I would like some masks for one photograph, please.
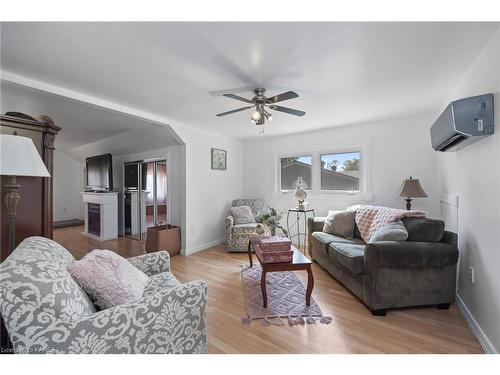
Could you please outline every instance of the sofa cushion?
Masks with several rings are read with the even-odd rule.
[[[404,218],[402,220],[408,232],[408,237],[407,241],[416,242],[440,242],[443,237],[444,233],[444,222],[440,220],[425,218]]]
[[[96,309],[92,301],[71,276],[66,267],[75,261],[73,257],[63,246],[47,238],[34,236],[24,239],[9,257],[0,264],[0,287],[2,299],[8,294],[30,308],[40,309],[64,321],[73,321],[95,313]],[[24,307],[24,311],[28,315],[28,309]]]
[[[235,225],[244,224],[255,223],[255,219],[250,207],[248,206],[241,206],[237,207],[232,207],[230,210],[231,214],[234,218],[234,223]]]
[[[339,263],[346,268],[351,272],[355,274],[362,274],[364,261],[365,245],[354,244],[340,243],[332,243],[329,245],[328,252],[329,256],[336,260]]]
[[[335,235],[341,236],[352,240],[355,224],[355,212],[351,211],[336,211],[330,210],[324,223],[323,232],[330,234]]]
[[[361,239],[355,238],[351,239],[347,239],[343,237],[329,234],[322,232],[313,232],[312,234],[313,240],[316,240],[316,245],[320,247],[327,255],[328,253],[328,245],[333,242],[337,243],[356,244],[364,245],[365,244]]]
[[[155,294],[162,290],[175,287],[181,284],[179,282],[172,273],[168,272],[164,272],[150,277],[146,286],[143,293],[143,297],[148,295]]]
[[[374,233],[370,239],[369,243],[380,241],[395,241],[402,242],[407,240],[408,236],[408,232],[401,220],[397,220],[399,221],[392,222],[385,225]]]
[[[134,302],[141,298],[144,290],[148,282],[148,277],[124,258],[109,250],[93,250],[78,261],[72,263],[68,268],[71,275],[78,283],[92,298],[97,306],[102,309],[106,309],[120,305]]]

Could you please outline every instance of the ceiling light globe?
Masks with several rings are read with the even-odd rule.
[[[257,122],[261,119],[261,113],[258,111],[254,111],[253,113],[252,111],[251,117],[252,121]]]

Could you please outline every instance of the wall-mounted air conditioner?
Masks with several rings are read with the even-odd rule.
[[[484,137],[494,133],[494,122],[493,93],[477,96],[454,101],[449,104],[430,129],[431,134],[432,146],[436,151],[456,151]]]

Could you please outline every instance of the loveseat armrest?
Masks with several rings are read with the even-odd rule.
[[[140,353],[144,354],[157,353],[207,353],[207,321],[206,317],[207,297],[207,285],[205,281],[194,281],[171,288],[166,288],[154,294],[146,296],[136,302],[107,309],[72,322],[58,319],[49,312],[34,308],[36,325],[16,327],[9,331],[16,353]]]
[[[151,276],[160,273],[170,271],[170,257],[168,251],[159,251],[155,252],[128,258],[127,260],[138,269],[146,274],[146,275]]]
[[[368,244],[365,249],[365,254],[364,258],[365,270],[371,269],[369,267],[382,268],[400,268],[423,267],[437,267],[456,264],[458,260],[459,252],[456,246],[440,242],[407,242],[385,241],[381,241]]]
[[[310,235],[314,232],[322,231],[323,229],[324,224],[326,220],[326,217],[309,217],[307,222],[308,226],[308,232]]]

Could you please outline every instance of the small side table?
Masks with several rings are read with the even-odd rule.
[[[307,220],[310,213],[314,218],[315,214],[314,209],[306,209],[292,208],[288,209],[287,218],[287,229],[289,237],[292,242],[294,238],[297,238],[297,247],[300,252],[301,240],[301,236],[305,237],[303,243],[305,245],[307,241],[308,235]],[[302,232],[300,226],[302,217],[304,221],[304,227]],[[291,230],[295,228],[296,229],[296,233],[292,235]],[[290,226],[290,215],[292,212],[292,222]],[[293,213],[295,213],[295,218],[293,218]],[[304,254],[306,252],[304,249]]]

